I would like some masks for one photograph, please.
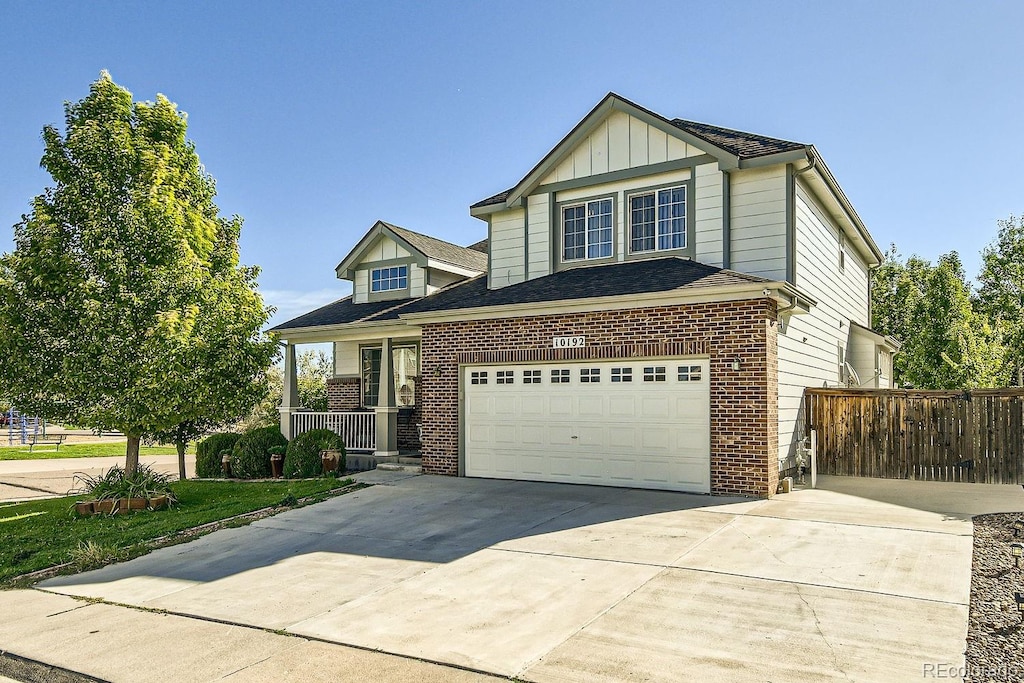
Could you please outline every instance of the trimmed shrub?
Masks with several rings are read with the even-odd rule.
[[[343,439],[334,432],[328,429],[316,429],[301,434],[288,444],[283,467],[283,476],[289,478],[305,478],[318,476],[322,471],[322,465],[320,453],[323,450],[338,450],[341,454],[339,462],[339,471],[345,471],[345,449]]]
[[[198,443],[196,450],[196,476],[202,478],[214,478],[222,476],[221,453],[226,450],[231,451],[242,434],[226,432],[212,434]]]
[[[279,425],[251,430],[243,434],[234,445],[231,458],[232,477],[243,479],[250,479],[267,478],[271,475],[270,449],[275,446],[287,446],[287,441],[281,432]]]

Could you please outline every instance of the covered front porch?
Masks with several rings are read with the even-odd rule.
[[[345,443],[350,469],[371,469],[382,463],[408,463],[410,458],[419,458],[421,418],[419,390],[419,338],[409,336],[409,328],[404,328],[401,335],[365,336],[331,339],[334,376],[327,380],[328,411],[314,410],[301,404],[296,349],[301,344],[328,341],[320,338],[295,335],[284,342],[284,383],[280,411],[280,429],[289,440],[313,429],[328,429],[340,435]],[[394,377],[392,382],[380,381],[387,376]]]

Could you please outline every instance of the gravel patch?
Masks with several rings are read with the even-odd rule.
[[[973,517],[974,530],[971,591],[964,682],[969,683],[999,683],[1024,680],[1024,624],[1015,601],[1014,592],[1024,593],[1024,561],[1021,568],[1016,568],[1009,545],[1014,542],[1024,543],[1024,536],[1015,539],[1012,524],[1017,518],[1024,518],[1024,513],[1001,513]]]

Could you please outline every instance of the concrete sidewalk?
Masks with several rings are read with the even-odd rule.
[[[96,604],[32,590],[0,591],[0,652],[7,651],[19,656],[76,671],[101,680],[133,682],[158,678],[182,683],[216,681],[247,683],[278,683],[297,680],[306,683],[392,681],[403,683],[481,682],[497,680],[489,676],[400,657],[249,628],[104,604]],[[4,682],[3,662],[0,657],[0,683]]]

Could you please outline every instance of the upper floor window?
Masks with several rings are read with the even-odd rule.
[[[686,185],[630,195],[629,200],[630,232],[630,249],[632,253],[660,250],[680,249],[686,247]]]
[[[574,260],[604,258],[612,256],[613,240],[613,203],[611,198],[604,198],[562,208],[563,260],[568,261]]]
[[[402,290],[408,288],[408,265],[372,269],[371,273],[371,292],[380,292],[396,290]]]

